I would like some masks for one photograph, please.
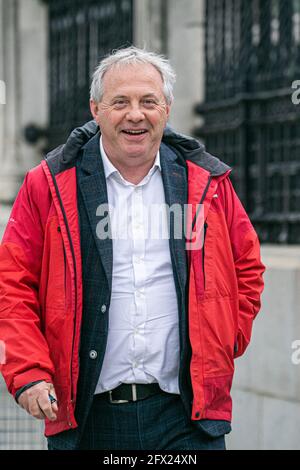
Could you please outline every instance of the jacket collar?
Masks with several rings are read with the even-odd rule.
[[[168,125],[164,131],[162,142],[173,150],[177,156],[178,162],[185,167],[187,160],[192,162],[208,171],[213,176],[220,176],[225,174],[232,169],[216,157],[208,153],[205,149],[204,145],[192,138],[176,132]],[[99,128],[93,119],[81,127],[74,129],[67,140],[65,145],[61,146],[49,153],[46,157],[50,164],[55,166],[54,171],[55,174],[75,164],[81,149],[96,135],[100,132]]]
[[[176,211],[177,207],[180,211],[181,217],[180,223],[181,227],[181,236],[178,238],[174,232],[174,228],[173,217],[170,216],[170,223],[169,242],[173,271],[175,279],[177,279],[183,296],[186,285],[187,277],[187,269],[185,245],[186,242],[184,234],[185,222],[185,218],[184,209],[187,202],[188,187],[187,182],[187,173],[185,167],[178,162],[178,158],[174,151],[168,146],[163,141],[160,148],[162,171],[162,176],[165,194],[165,201],[168,207]],[[179,223],[178,218],[176,223]]]

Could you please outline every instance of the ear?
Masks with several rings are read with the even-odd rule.
[[[165,109],[166,119],[166,123],[169,119],[171,108],[171,104],[167,104],[166,102]]]
[[[90,100],[90,110],[92,115],[96,122],[98,122],[98,115],[99,107],[98,103],[94,102],[96,101]]]
[[[171,108],[171,104],[169,105],[168,103],[166,106],[166,111],[167,119],[169,119]]]

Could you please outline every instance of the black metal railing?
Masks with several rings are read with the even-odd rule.
[[[292,84],[294,80],[300,80],[300,0],[206,0],[206,90],[205,103],[196,107],[198,111],[204,118],[204,125],[195,132],[204,140],[209,151],[218,155],[234,168],[232,178],[237,191],[243,202],[263,242],[280,243],[300,243],[300,106],[292,103]]]
[[[49,15],[49,84],[50,106],[50,128],[48,133],[49,147],[53,147],[64,142],[65,138],[72,129],[90,119],[89,102],[89,91],[91,76],[96,66],[103,57],[114,49],[132,44],[133,16],[132,7],[132,0],[43,0],[48,5]]]

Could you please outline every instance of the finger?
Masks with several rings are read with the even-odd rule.
[[[52,405],[52,411],[55,413],[59,412],[58,411],[58,407],[57,402],[53,403],[52,403],[51,407]]]
[[[52,407],[51,403],[49,399],[48,393],[41,393],[38,398],[37,401],[40,408],[46,417],[50,420],[55,420],[57,416],[56,415]]]
[[[31,399],[29,404],[28,411],[30,415],[37,419],[41,419],[41,420],[45,419],[45,415],[44,414],[40,408],[38,403],[36,399]]]

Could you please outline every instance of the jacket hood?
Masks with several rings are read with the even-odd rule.
[[[191,137],[178,133],[167,124],[164,132],[162,141],[174,151],[182,164],[185,165],[187,159],[210,172],[212,176],[221,176],[232,169],[216,157],[210,154],[205,150],[205,146],[195,139]],[[77,157],[79,152],[84,145],[99,131],[99,127],[95,121],[91,120],[81,127],[76,128],[72,131],[65,144],[55,149],[45,157],[52,160],[58,158],[57,166],[61,167],[71,165]]]

